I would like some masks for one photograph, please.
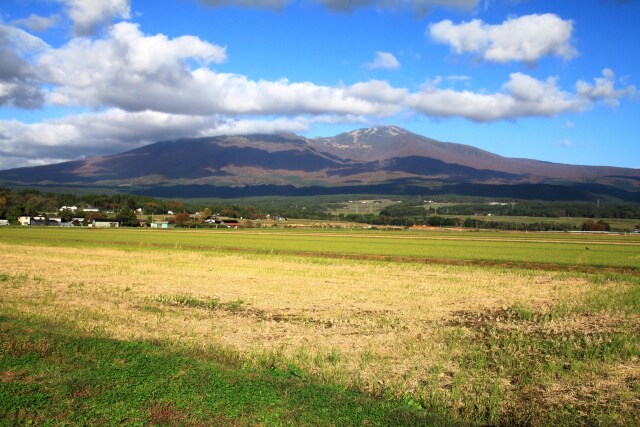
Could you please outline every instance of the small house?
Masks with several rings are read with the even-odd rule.
[[[229,228],[238,228],[240,225],[239,221],[236,219],[225,219],[221,221],[221,225],[225,226]]]
[[[119,227],[119,223],[117,220],[109,219],[94,219],[91,225],[89,226],[96,228],[114,228]]]
[[[168,221],[155,221],[151,223],[151,228],[154,229],[167,229],[171,228],[171,226]]]

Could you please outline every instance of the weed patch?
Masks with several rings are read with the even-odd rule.
[[[154,301],[164,305],[178,307],[199,308],[209,310],[223,310],[233,312],[237,312],[245,310],[244,301],[238,300],[227,302],[221,302],[219,298],[211,298],[201,299],[188,296],[178,295],[174,296],[160,295],[152,299]]]

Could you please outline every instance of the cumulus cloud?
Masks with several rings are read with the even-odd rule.
[[[103,26],[109,24],[115,19],[119,18],[126,19],[130,18],[130,0],[56,0],[66,5],[68,17],[73,21],[73,30],[75,35],[82,36],[89,36],[93,35]]]
[[[627,96],[634,96],[638,93],[636,87],[632,85],[619,89],[615,89],[615,73],[610,69],[606,68],[602,70],[602,77],[595,78],[593,85],[581,80],[577,82],[576,87],[577,93],[582,97],[593,102],[601,102],[612,107],[616,107],[620,104],[620,99]]]
[[[86,105],[97,108],[107,106],[132,111],[151,110],[177,114],[322,114],[327,113],[350,114],[389,115],[398,111],[398,106],[388,104],[375,94],[359,95],[358,88],[321,86],[308,82],[291,82],[286,79],[271,81],[253,81],[242,75],[216,72],[207,66],[211,63],[220,63],[226,59],[226,49],[192,36],[186,36],[170,39],[163,35],[145,36],[135,24],[123,22],[114,25],[106,36],[98,40],[75,39],[61,49],[51,49],[39,57],[38,64],[44,80],[57,86],[49,96],[53,103]],[[188,65],[195,60],[200,65],[193,68]]]
[[[184,36],[169,40],[165,35],[144,36],[136,24],[124,22],[113,26],[104,38],[93,41],[85,38],[74,39],[60,49],[51,49],[39,57],[37,64],[43,79],[57,86],[53,98],[83,105],[98,106],[114,106],[135,110],[153,109],[164,110],[161,105],[155,106],[153,98],[159,103],[170,104],[175,96],[180,93],[180,87],[194,80],[186,61],[193,60],[205,65],[214,62],[223,62],[226,58],[226,49],[192,36]],[[202,94],[190,93],[196,98],[201,98]]]
[[[392,70],[399,69],[401,65],[395,56],[391,53],[387,52],[377,51],[374,60],[370,63],[365,64],[366,67],[370,69],[385,69]]]
[[[408,91],[403,88],[395,88],[385,81],[372,80],[367,82],[360,82],[346,88],[345,93],[348,97],[354,97],[365,100],[382,104],[383,105],[401,105],[406,97]]]
[[[498,25],[491,25],[477,19],[457,25],[448,19],[429,26],[428,33],[434,41],[450,45],[455,54],[474,53],[484,60],[494,62],[522,61],[529,63],[534,63],[544,56],[553,55],[568,60],[576,56],[577,52],[571,45],[571,37],[574,23],[570,20],[563,20],[556,15],[547,13],[539,15],[535,14],[509,19]]]
[[[575,93],[564,91],[558,86],[557,78],[552,77],[542,81],[522,73],[512,73],[509,80],[503,85],[501,91],[494,93],[484,93],[469,91],[457,91],[450,89],[442,89],[432,84],[423,86],[422,91],[408,96],[406,106],[432,117],[460,117],[478,122],[491,122],[499,120],[509,120],[526,117],[547,117],[569,112],[579,112],[592,107],[595,102],[602,102],[616,106],[620,98],[637,93],[634,86],[616,89],[610,73],[605,70],[603,77],[594,79],[594,85],[578,81]]]
[[[28,60],[31,55],[48,47],[43,41],[15,27],[0,24],[0,106],[9,106],[27,109],[35,109],[43,105],[45,97],[44,92],[40,87],[40,83],[37,79],[35,70]]]

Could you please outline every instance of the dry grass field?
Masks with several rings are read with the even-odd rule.
[[[640,411],[640,279],[635,274],[570,272],[559,266],[556,270],[380,261],[233,251],[174,250],[165,248],[123,247],[104,248],[5,243],[0,240],[0,313],[68,325],[84,335],[121,340],[157,342],[172,349],[214,354],[218,357],[239,359],[244,365],[262,369],[292,366],[319,383],[344,385],[381,399],[397,399],[418,410],[446,414],[450,419],[468,423],[541,425],[560,424],[632,424]]]

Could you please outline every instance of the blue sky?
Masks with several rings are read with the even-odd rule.
[[[161,0],[2,0],[0,7],[0,169],[49,163],[119,152],[160,140],[211,135],[290,131],[310,137],[327,136],[362,127],[393,124],[436,139],[467,144],[502,155],[566,163],[640,167],[640,92],[640,0]]]

